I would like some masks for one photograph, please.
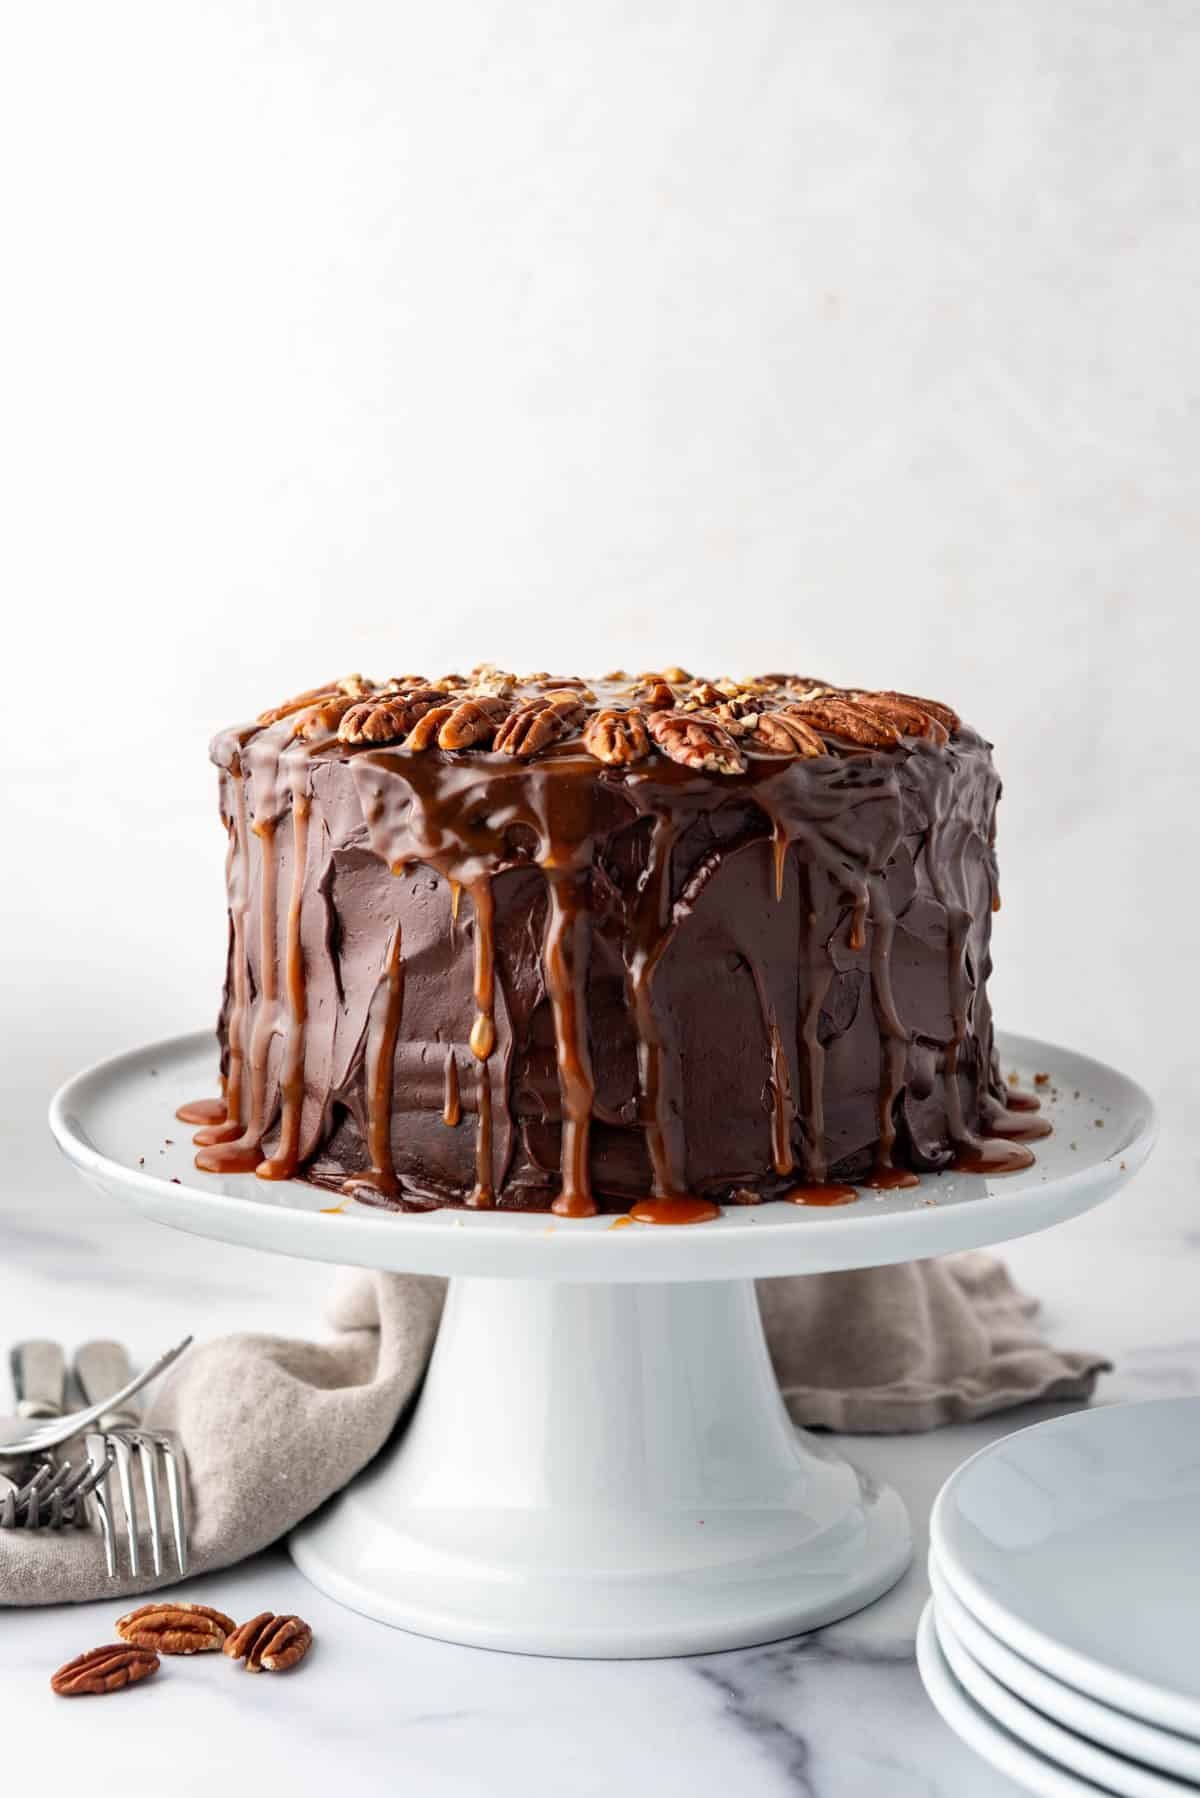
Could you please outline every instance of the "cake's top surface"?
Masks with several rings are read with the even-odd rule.
[[[280,743],[337,745],[347,751],[385,749],[460,753],[487,751],[527,762],[555,748],[577,745],[593,760],[617,769],[660,758],[716,776],[746,771],[749,755],[792,759],[903,751],[915,742],[943,746],[964,727],[951,707],[939,702],[894,691],[837,687],[819,678],[778,672],[745,679],[707,680],[674,666],[633,676],[621,670],[590,680],[539,673],[521,677],[481,663],[468,675],[404,675],[376,683],[356,673],[301,693],[263,712],[247,730],[228,733],[215,746],[216,759],[227,760],[231,733],[241,741],[268,730]]]

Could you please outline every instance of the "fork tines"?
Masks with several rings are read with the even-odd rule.
[[[146,1505],[150,1551],[155,1578],[162,1578],[165,1534],[160,1506],[160,1480],[165,1485],[174,1557],[180,1576],[187,1571],[187,1542],[183,1489],[179,1456],[172,1436],[128,1426],[90,1434],[87,1439],[89,1455],[104,1453],[110,1470],[96,1487],[93,1496],[103,1538],[109,1578],[117,1576],[119,1534],[114,1513],[113,1470],[123,1518],[130,1576],[138,1578],[142,1571],[140,1521],[137,1491],[139,1478]]]

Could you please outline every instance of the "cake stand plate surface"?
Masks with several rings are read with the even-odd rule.
[[[217,1089],[214,1040],[206,1031],[119,1056],[76,1077],[53,1100],[50,1125],[61,1148],[91,1182],[161,1223],[234,1243],[342,1264],[452,1276],[428,1376],[411,1420],[371,1467],[291,1539],[298,1566],[329,1595],[381,1621],[457,1642],[526,1652],[605,1657],[665,1655],[743,1646],[817,1627],[856,1610],[892,1586],[911,1558],[909,1526],[900,1500],[790,1423],[772,1374],[755,1298],[753,1278],[880,1265],[982,1245],[1040,1230],[1098,1204],[1139,1167],[1153,1145],[1154,1107],[1134,1082],[1088,1058],[1017,1036],[999,1039],[1004,1070],[1050,1073],[1044,1106],[1055,1127],[1028,1172],[1001,1178],[926,1176],[917,1188],[823,1209],[779,1203],[729,1211],[716,1222],[681,1228],[457,1210],[398,1216],[302,1184],[197,1174],[188,1129],[174,1120],[175,1106]]]

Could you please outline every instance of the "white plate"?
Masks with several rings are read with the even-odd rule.
[[[1076,1412],[1008,1436],[974,1456],[949,1479],[935,1501],[930,1527],[932,1550],[961,1602],[990,1632],[1055,1678],[1107,1705],[1200,1742],[1200,1398],[1179,1398]]]
[[[1174,1779],[1136,1764],[1080,1737],[1015,1696],[972,1657],[960,1641],[935,1601],[935,1619],[939,1641],[950,1667],[961,1686],[992,1719],[1041,1756],[1123,1798],[1178,1798],[1184,1788]]]
[[[1154,1105],[1133,1081],[1089,1058],[1024,1037],[1000,1036],[1002,1067],[1021,1071],[1027,1087],[1035,1071],[1049,1071],[1055,1084],[1045,1106],[1056,1133],[1035,1145],[1036,1165],[1022,1173],[998,1178],[951,1174],[925,1176],[915,1189],[883,1195],[863,1191],[857,1202],[839,1208],[803,1208],[780,1202],[730,1210],[712,1223],[681,1229],[639,1225],[613,1230],[611,1217],[570,1221],[537,1215],[451,1210],[403,1216],[348,1201],[334,1216],[335,1196],[299,1181],[268,1183],[249,1175],[217,1176],[196,1173],[189,1129],[174,1120],[176,1105],[216,1091],[216,1050],[212,1032],[199,1032],[117,1056],[74,1077],[54,1097],[49,1122],[60,1147],[91,1181],[156,1220],[194,1233],[307,1258],[404,1271],[603,1282],[731,1279],[887,1264],[1006,1240],[1046,1228],[1090,1208],[1125,1182],[1147,1157],[1155,1136]]]
[[[919,1623],[916,1643],[918,1670],[929,1698],[950,1728],[992,1766],[1041,1798],[1105,1798],[1104,1789],[1044,1759],[991,1718],[960,1685],[949,1666],[937,1634],[933,1600],[928,1601]]]
[[[1053,1678],[1019,1655],[987,1630],[962,1604],[932,1553],[929,1568],[940,1631],[946,1625],[970,1657],[1017,1697],[1085,1739],[1113,1750],[1116,1754],[1186,1780],[1200,1783],[1200,1747],[1169,1731],[1160,1730],[1122,1711],[1107,1707]]]

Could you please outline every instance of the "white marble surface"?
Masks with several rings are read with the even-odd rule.
[[[161,1796],[168,1767],[172,1792],[198,1798],[226,1777],[258,1790],[284,1779],[290,1793],[318,1796],[349,1782],[372,1793],[399,1787],[422,1794],[609,1794],[615,1790],[768,1798],[799,1793],[822,1798],[998,1798],[1015,1790],[956,1741],[925,1700],[913,1662],[913,1628],[927,1587],[919,1564],[897,1590],[868,1611],[809,1637],[746,1651],[678,1661],[603,1664],[506,1657],[407,1636],[343,1611],[309,1587],[280,1551],[231,1572],[190,1583],[189,1594],[243,1616],[265,1607],[298,1610],[312,1621],[320,1639],[308,1667],[291,1679],[247,1679],[223,1661],[168,1662],[155,1684],[103,1704],[66,1705],[50,1696],[46,1676],[66,1657],[107,1637],[119,1604],[5,1614],[0,1629],[0,1713],[20,1720],[13,1783],[35,1790],[49,1738],[59,1759],[119,1755],[125,1793]],[[116,1329],[146,1354],[185,1324],[202,1335],[245,1325],[314,1334],[329,1270],[164,1232],[60,1177],[49,1205],[8,1204],[4,1212],[6,1259],[0,1278],[0,1335],[59,1329],[69,1340]],[[1200,1390],[1200,1338],[1195,1323],[1200,1237],[1137,1235],[1138,1184],[1098,1213],[1006,1251],[1019,1278],[1044,1299],[1047,1330],[1062,1342],[1107,1350],[1118,1366],[1100,1387],[1102,1402]],[[931,1499],[951,1467],[992,1435],[1046,1414],[1039,1408],[921,1438],[850,1440],[849,1453],[905,1493],[921,1542]]]

